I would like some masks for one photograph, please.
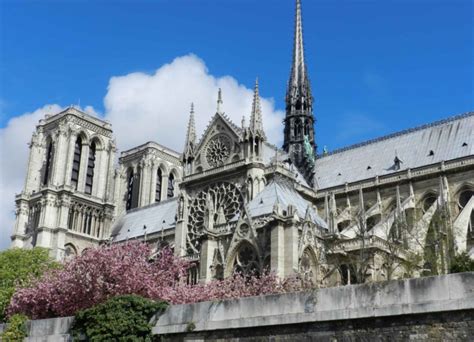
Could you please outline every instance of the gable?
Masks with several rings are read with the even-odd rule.
[[[217,167],[227,164],[240,159],[240,143],[239,145],[240,134],[239,129],[235,125],[231,123],[229,119],[217,112],[206,129],[196,149],[195,156],[195,167],[198,172],[200,171]]]

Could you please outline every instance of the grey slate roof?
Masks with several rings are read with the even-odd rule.
[[[327,224],[314,210],[310,202],[305,200],[293,187],[292,185],[283,180],[274,180],[269,183],[253,200],[248,203],[247,208],[251,217],[256,217],[271,214],[276,203],[280,204],[281,208],[286,209],[291,203],[297,210],[297,215],[303,220],[309,205],[309,207],[311,220],[319,226],[327,229]],[[231,221],[236,221],[239,217],[234,217]]]
[[[393,134],[335,151],[325,156],[319,157],[316,162],[316,179],[318,188],[323,189],[361,180],[392,173],[397,171],[394,167],[394,160],[396,156],[402,161],[400,170],[411,169],[448,160],[460,158],[474,154],[474,112],[470,112],[430,124]]]
[[[143,236],[145,233],[148,235],[172,228],[174,228],[176,223],[175,220],[178,205],[177,198],[173,198],[162,202],[157,203],[144,207],[135,209],[128,212],[119,219],[114,226],[112,236],[114,241],[122,241],[129,239]],[[147,229],[143,229],[145,225]]]

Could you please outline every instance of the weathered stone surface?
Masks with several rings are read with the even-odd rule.
[[[175,340],[191,338],[210,340],[214,341],[233,339],[245,341],[269,340],[284,341],[307,340],[348,341],[364,339],[375,340],[437,340],[449,339],[462,340],[474,335],[474,273],[463,273],[436,277],[422,278],[322,289],[311,292],[244,298],[236,300],[217,302],[207,302],[185,305],[170,306],[153,329],[154,333]]]

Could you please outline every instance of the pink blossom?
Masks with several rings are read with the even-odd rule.
[[[101,303],[114,296],[126,294],[134,294],[153,299],[167,301],[173,304],[190,303],[211,300],[220,300],[243,297],[297,291],[311,287],[310,283],[301,281],[296,277],[280,280],[274,273],[266,272],[262,275],[244,276],[237,273],[226,279],[205,284],[188,285],[185,280],[190,263],[174,255],[170,248],[166,248],[150,261],[151,250],[147,244],[139,242],[126,242],[128,243],[105,246],[87,250],[81,255],[65,263],[63,268],[49,272],[29,287],[18,289],[12,298],[8,310],[8,314],[22,313],[34,319],[73,315],[78,311]]]

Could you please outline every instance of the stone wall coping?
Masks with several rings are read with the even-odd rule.
[[[178,305],[170,306],[160,318],[153,329],[154,334],[171,334],[188,332],[190,324],[194,324],[193,332],[227,329],[232,329],[326,321],[381,317],[474,309],[474,272],[410,279],[317,289],[311,292],[304,292],[244,298],[232,300]]]

